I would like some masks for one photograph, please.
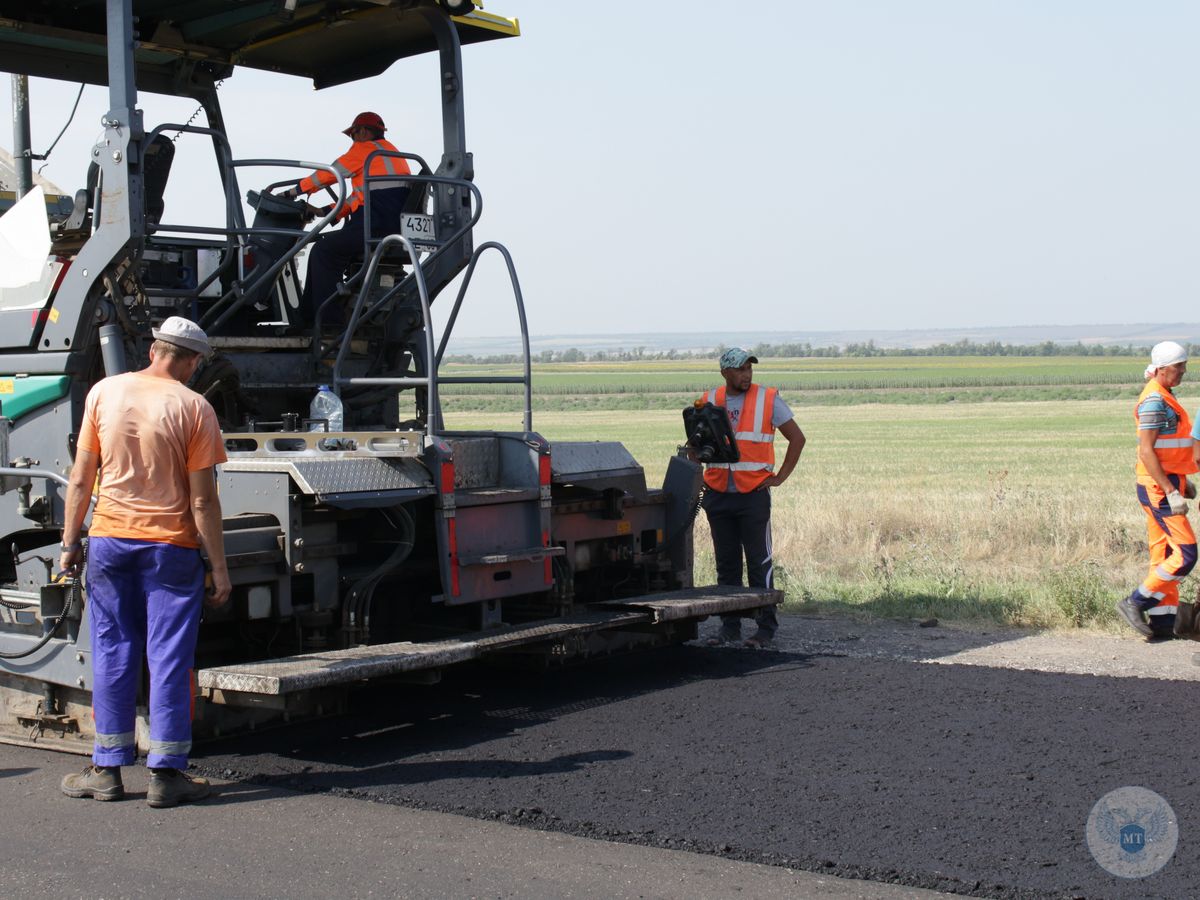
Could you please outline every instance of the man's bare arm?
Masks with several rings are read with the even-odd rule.
[[[205,598],[205,605],[211,608],[223,606],[229,599],[231,592],[231,584],[228,572],[223,541],[222,515],[213,466],[189,473],[189,484],[193,517],[199,533],[201,543],[208,557],[212,572],[213,592]]]
[[[778,471],[764,481],[762,486],[765,488],[778,486],[785,482],[794,469],[798,462],[807,439],[793,418],[779,426],[779,431],[787,439],[788,444],[784,459]]]
[[[61,551],[59,568],[63,571],[73,571],[82,559],[82,551],[79,547],[83,522],[87,513],[93,488],[99,468],[100,459],[98,455],[89,451],[77,449],[66,492],[62,541],[63,546],[75,548]]]

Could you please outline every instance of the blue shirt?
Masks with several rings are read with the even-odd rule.
[[[1167,436],[1176,434],[1179,426],[1179,416],[1158,392],[1147,395],[1137,408],[1138,430],[1156,430],[1160,435]]]

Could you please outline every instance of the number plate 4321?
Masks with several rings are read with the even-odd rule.
[[[427,243],[436,242],[436,236],[433,217],[429,215],[415,214],[404,214],[401,218],[401,234],[415,243]]]

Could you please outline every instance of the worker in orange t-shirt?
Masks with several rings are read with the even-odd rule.
[[[185,386],[209,350],[207,335],[191,321],[173,315],[154,330],[148,368],[103,379],[88,392],[65,502],[61,569],[79,574],[84,559],[81,532],[94,484],[99,494],[89,530],[87,560],[87,608],[92,642],[93,712],[96,731],[92,765],[62,780],[65,795],[117,801],[125,795],[119,767],[135,762],[135,704],[144,653],[149,672],[149,806],[162,808],[208,795],[208,782],[186,774],[191,743],[192,677],[202,602],[214,608],[227,603],[231,588],[224,551],[222,518],[215,478],[215,466],[227,460],[220,428],[209,401]],[[212,570],[213,592],[205,601],[204,547]]]

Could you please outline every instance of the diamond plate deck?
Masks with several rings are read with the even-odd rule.
[[[447,438],[453,450],[455,482],[455,489],[467,489],[493,486],[498,484],[500,477],[500,460],[499,439],[493,437]]]
[[[432,478],[421,463],[412,459],[367,457],[322,459],[275,459],[256,457],[252,459],[232,459],[221,467],[224,471],[275,472],[288,474],[303,493],[317,495],[400,490],[418,488],[433,488]]]

